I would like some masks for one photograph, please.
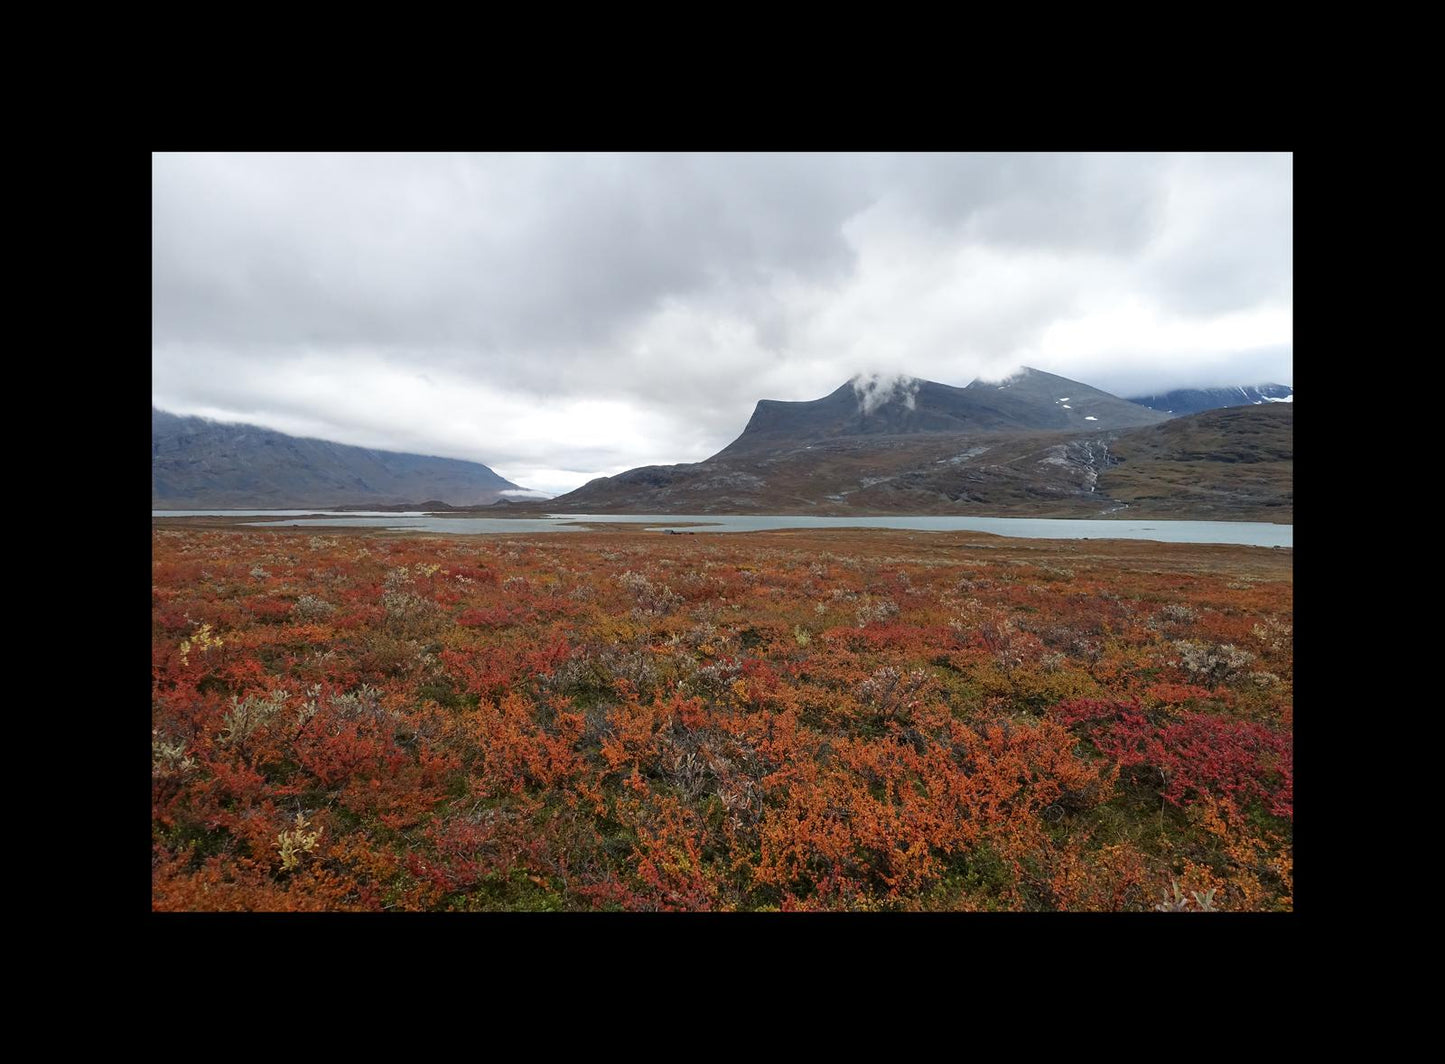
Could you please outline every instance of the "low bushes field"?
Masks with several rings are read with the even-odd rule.
[[[440,536],[173,526],[152,529],[152,903],[155,910],[1099,910],[1248,911],[1292,908],[1292,551],[1112,541],[1042,542],[950,533],[806,531],[672,536],[621,530],[532,536]]]

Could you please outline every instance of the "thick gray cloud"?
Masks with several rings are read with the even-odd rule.
[[[958,384],[1027,363],[1126,394],[1184,386],[1292,380],[1292,159],[1289,155],[165,155],[153,156],[153,400],[158,406],[363,444],[481,460],[517,482],[556,491],[641,463],[700,460],[737,436],[758,398],[814,399],[856,374],[923,377]]]

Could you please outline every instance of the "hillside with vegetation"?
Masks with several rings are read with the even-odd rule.
[[[1293,407],[1290,403],[1217,409],[1173,419],[1160,425],[1121,435],[1111,446],[1112,461],[1099,477],[1098,492],[1127,506],[1129,515],[1230,520],[1293,521]]]

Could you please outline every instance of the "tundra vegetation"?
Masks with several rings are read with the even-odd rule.
[[[685,537],[618,531],[527,537],[456,537],[156,526],[152,537],[152,903],[155,910],[1030,910],[1250,911],[1292,909],[1292,551],[1117,541],[1039,542],[957,533],[802,531]]]

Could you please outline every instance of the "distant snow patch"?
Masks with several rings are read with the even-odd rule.
[[[1084,420],[1095,421],[1099,420],[1095,416],[1085,416]]]
[[[1266,402],[1277,403],[1277,402],[1288,403],[1292,403],[1293,399],[1293,394],[1284,398],[1264,397]]]
[[[1070,397],[1063,397],[1056,401],[1062,403],[1066,403],[1070,401]]]
[[[1067,404],[1063,404],[1062,408],[1065,409],[1072,409],[1072,407],[1071,406]]]

